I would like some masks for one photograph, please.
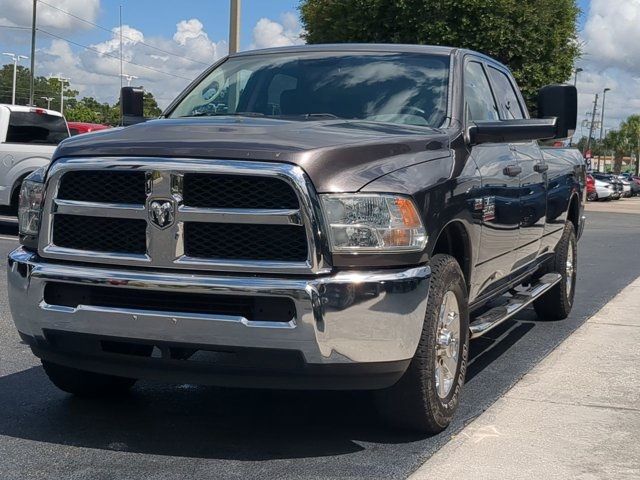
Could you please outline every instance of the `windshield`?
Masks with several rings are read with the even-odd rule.
[[[61,116],[37,112],[11,112],[9,119],[9,123],[6,138],[6,143],[26,143],[56,145],[69,136],[66,123],[63,117]]]
[[[440,127],[446,118],[449,56],[396,53],[314,53],[289,53],[235,57],[228,60],[214,70],[186,96],[170,114],[169,118],[197,116],[232,115],[247,115],[303,119],[307,120],[331,118],[355,119]]]

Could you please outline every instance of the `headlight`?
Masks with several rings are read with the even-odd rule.
[[[19,228],[19,232],[23,244],[33,247],[36,246],[36,239],[39,231],[42,207],[44,196],[44,182],[45,168],[40,168],[29,175],[24,179],[21,187],[18,212]]]
[[[426,245],[427,235],[417,210],[412,200],[408,198],[389,194],[322,194],[321,198],[332,251],[337,252],[393,252],[422,251]]]

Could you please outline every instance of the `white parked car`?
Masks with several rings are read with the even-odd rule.
[[[58,112],[40,108],[12,105],[0,104],[0,206],[10,206],[16,208],[22,180],[31,172],[49,163],[52,155],[58,144],[69,136],[68,126],[63,116]]]
[[[626,198],[631,197],[632,195],[631,185],[629,181],[623,178],[620,178],[623,188],[622,196]]]
[[[598,200],[610,200],[611,196],[615,189],[611,183],[605,182],[601,180],[595,179],[595,185],[597,197],[595,198]]]

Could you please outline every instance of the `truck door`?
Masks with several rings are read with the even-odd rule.
[[[519,177],[520,186],[519,197],[519,237],[516,252],[516,269],[536,259],[539,251],[545,227],[547,203],[546,167],[541,150],[536,141],[511,142],[510,148],[514,155],[521,170]],[[520,119],[528,117],[526,107],[509,73],[491,65],[488,65],[488,72],[498,103],[501,120]]]
[[[492,284],[511,273],[516,262],[515,249],[519,242],[520,207],[519,192],[520,183],[519,170],[515,156],[507,143],[484,143],[472,147],[471,154],[476,164],[482,179],[482,186],[475,199],[475,207],[482,221],[480,246],[476,267],[476,283],[473,287],[474,292],[480,293]],[[499,111],[483,64],[478,61],[470,60],[465,64],[464,79],[464,88],[465,106],[467,121],[499,120]]]

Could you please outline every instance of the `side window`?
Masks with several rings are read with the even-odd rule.
[[[515,119],[523,119],[524,115],[517,95],[513,85],[505,73],[490,66],[488,69],[491,79],[496,90],[496,96],[502,113],[501,117],[506,120]]]
[[[499,120],[498,109],[491,91],[488,79],[481,64],[473,61],[468,63],[465,67],[464,84],[464,91],[466,106],[466,112],[468,120]]]

